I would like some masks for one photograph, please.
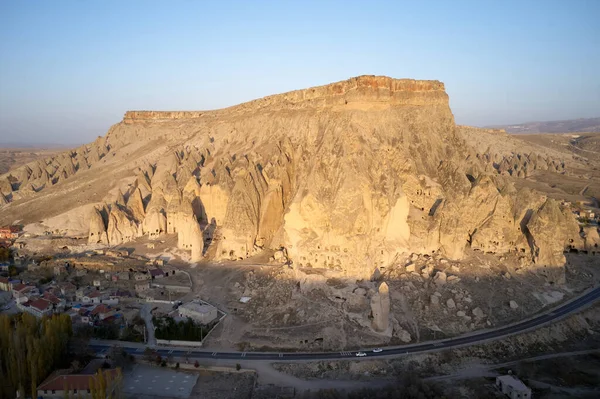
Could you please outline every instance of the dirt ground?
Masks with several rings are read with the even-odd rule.
[[[252,395],[256,377],[255,373],[228,373],[222,372],[200,371],[198,381],[193,390],[189,398],[206,399],[249,399],[253,397]]]

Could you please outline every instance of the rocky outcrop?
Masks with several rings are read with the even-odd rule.
[[[394,79],[383,76],[361,76],[332,84],[270,96],[239,105],[220,111],[213,112],[191,111],[126,111],[123,121],[128,124],[148,120],[160,120],[195,119],[227,112],[254,112],[258,109],[267,108],[274,110],[283,108],[288,109],[309,108],[369,102],[390,104],[401,106],[438,105],[447,105],[448,97],[445,91],[444,84],[438,81],[422,81],[410,79]]]
[[[558,202],[552,199],[548,199],[532,217],[526,226],[526,234],[528,238],[534,263],[537,271],[546,276],[551,281],[557,283],[565,283],[565,271],[564,267],[566,260],[564,253],[566,247],[572,246],[581,248],[583,244],[582,240],[579,234],[579,227],[569,210],[561,208]]]
[[[135,221],[130,218],[126,211],[124,211],[118,204],[113,204],[110,211],[107,228],[108,241],[110,245],[116,245],[130,241],[140,236],[141,231]]]
[[[88,244],[108,244],[108,236],[106,230],[106,226],[102,211],[97,208],[94,208],[91,215],[90,220],[90,225],[88,239]]]
[[[147,206],[145,218],[143,224],[143,231],[147,234],[150,239],[156,239],[161,235],[167,233],[166,202],[162,194],[158,189],[153,194]]]
[[[121,174],[118,185],[104,182],[103,192],[116,193],[116,187],[130,187],[111,209],[107,227],[108,242],[122,242],[144,234],[153,239],[166,233],[179,235],[179,246],[190,250],[196,261],[204,251],[217,258],[238,259],[253,255],[257,250],[286,248],[289,261],[295,268],[320,268],[358,279],[371,279],[373,270],[386,268],[411,253],[440,253],[450,259],[462,259],[468,248],[496,254],[518,252],[526,266],[546,264],[558,267],[565,244],[560,234],[552,235],[570,215],[542,227],[544,199],[537,193],[514,189],[512,176],[550,166],[562,174],[562,165],[556,157],[542,157],[531,151],[505,153],[476,150],[467,143],[455,123],[442,82],[363,76],[328,85],[272,96],[222,110],[177,112],[131,111],[101,139],[51,159],[24,166],[0,178],[1,192],[7,184],[18,189],[10,198],[36,197],[36,191],[57,190],[83,171],[99,179],[105,164]],[[435,270],[428,268],[419,275],[430,278]],[[502,132],[492,133],[507,141]],[[505,166],[508,173],[498,173]],[[560,244],[551,238],[560,237]]]
[[[141,193],[139,189],[137,188],[130,193],[126,206],[137,223],[142,223],[145,218],[145,211]]]
[[[371,311],[373,319],[372,322],[372,326],[375,331],[382,332],[388,331],[389,323],[390,301],[389,287],[384,281],[379,287],[377,292],[371,298]]]
[[[95,142],[87,146],[83,146],[75,150],[70,150],[42,160],[38,159],[8,172],[0,177],[0,192],[7,194],[13,191],[22,192],[13,197],[15,199],[24,198],[41,191],[49,188],[58,183],[63,182],[74,175],[80,170],[86,169],[91,165],[97,163],[108,153],[109,149],[106,145],[104,137],[97,139]]]
[[[589,253],[600,253],[600,236],[598,232],[598,228],[595,226],[583,226],[583,231],[585,243],[585,250]]]

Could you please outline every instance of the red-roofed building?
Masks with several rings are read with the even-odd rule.
[[[43,294],[43,298],[51,302],[57,310],[63,310],[66,305],[66,301],[63,299],[58,297],[52,293],[50,292],[46,292]]]
[[[54,310],[53,304],[49,301],[43,298],[37,298],[30,301],[23,303],[18,303],[17,306],[20,309],[40,318],[44,316],[48,316],[52,314]]]
[[[106,294],[100,291],[94,290],[88,294],[84,296],[83,295],[82,302],[85,303],[101,303],[102,299],[108,298]]]
[[[116,314],[115,310],[106,305],[102,304],[97,306],[91,311],[91,315],[100,320],[104,320]]]
[[[85,374],[66,374],[71,370],[59,370],[53,373],[43,382],[37,388],[37,394],[38,398],[46,399],[63,398],[68,396],[78,398],[92,398],[92,392],[90,384],[91,380],[97,378],[95,375]],[[121,374],[119,369],[111,369],[109,370],[104,370],[104,378],[107,383],[107,395],[113,392],[116,387],[121,383]]]
[[[39,290],[34,286],[27,285],[20,283],[12,286],[12,294],[15,299],[17,303],[22,303],[27,301],[30,297],[34,296],[39,295]]]

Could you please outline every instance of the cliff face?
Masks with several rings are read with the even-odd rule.
[[[368,102],[395,105],[448,105],[448,97],[445,91],[443,83],[436,81],[420,81],[409,79],[394,79],[382,76],[362,76],[332,84],[265,97],[222,110],[212,111],[127,111],[122,122],[128,124],[148,120],[162,120],[189,119],[207,117],[219,114],[246,112],[254,112],[267,108],[272,110],[279,109],[297,109],[309,107],[320,107]]]
[[[128,202],[107,206],[116,213],[108,216],[107,235],[111,245],[143,234],[155,238],[167,232],[179,233],[179,247],[192,250],[195,261],[211,248],[218,258],[244,258],[264,248],[284,248],[297,267],[330,268],[350,276],[369,277],[376,267],[387,266],[403,253],[440,251],[450,258],[461,258],[467,246],[491,252],[519,251],[530,246],[521,229],[527,210],[534,213],[544,201],[535,195],[520,195],[495,173],[488,176],[485,165],[457,132],[443,84],[436,81],[397,80],[386,77],[362,76],[333,84],[267,97],[222,110],[183,112],[131,111],[101,139],[64,159],[86,159],[98,179],[105,167],[120,171],[123,180],[131,182],[124,192]],[[37,169],[29,169],[20,177],[6,177],[22,184],[45,176]],[[94,238],[103,234],[98,214],[93,217]],[[96,196],[91,201],[111,203],[115,198]],[[56,168],[70,173],[70,168]]]

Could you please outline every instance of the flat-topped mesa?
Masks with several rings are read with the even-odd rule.
[[[383,76],[369,76],[365,75],[326,85],[269,96],[224,109],[212,111],[127,111],[124,117],[124,123],[132,123],[139,120],[163,120],[199,118],[206,114],[255,111],[261,109],[295,109],[346,105],[356,103],[386,104],[400,106],[448,105],[448,97],[442,82],[430,80],[396,79]]]

